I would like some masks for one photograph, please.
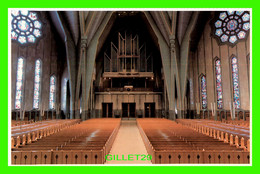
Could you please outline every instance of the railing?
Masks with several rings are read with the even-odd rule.
[[[145,91],[158,92],[162,92],[162,89],[160,88],[134,88],[130,89],[126,88],[108,88],[96,87],[95,90],[95,92],[119,92],[117,91],[125,92],[123,91],[130,92],[140,92]]]

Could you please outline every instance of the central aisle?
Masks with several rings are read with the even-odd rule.
[[[121,123],[118,133],[111,150],[109,154],[112,155],[118,155],[118,159],[122,159],[123,154],[126,159],[129,154],[138,155],[136,154],[144,155],[148,155],[144,144],[135,120],[122,120]],[[122,161],[116,160],[106,161],[105,164],[152,164],[151,161],[141,161],[140,158],[141,160],[140,156],[138,161],[134,156],[133,161]]]

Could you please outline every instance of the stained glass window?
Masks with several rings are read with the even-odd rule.
[[[24,68],[24,60],[21,56],[18,60],[17,65],[17,72],[16,89],[15,105],[15,109],[19,109],[21,108],[22,98],[23,93],[22,91],[23,87],[24,73],[23,74]]]
[[[35,109],[39,109],[40,94],[41,80],[41,62],[38,58],[38,60],[36,60],[35,67],[35,75],[34,88],[34,92],[33,107]]]
[[[189,82],[190,86],[190,104],[193,105],[194,103],[194,99],[193,95],[194,95],[193,87],[193,83],[192,79],[189,80],[190,84]]]
[[[223,109],[223,98],[222,83],[221,67],[221,62],[218,58],[215,62],[215,66],[216,80],[216,85],[217,101],[217,108],[219,109]]]
[[[201,78],[201,93],[202,105],[202,109],[206,109],[207,107],[207,95],[206,82],[206,78],[204,74]]]
[[[238,59],[235,57],[234,56],[231,60],[232,69],[232,73],[233,89],[233,98],[234,104],[236,109],[239,109],[240,107],[240,99],[239,84],[238,66]]]
[[[51,76],[50,81],[50,87],[49,102],[49,109],[55,109],[55,99],[56,85],[56,80],[55,76]]]
[[[12,25],[11,35],[11,39],[14,40],[18,41],[21,44],[31,43],[35,43],[36,39],[40,37],[42,34],[41,30],[42,26],[42,24],[38,18],[36,12],[32,12],[27,10],[12,10],[11,12],[12,22],[11,27]]]
[[[219,42],[226,43],[235,44],[238,40],[245,39],[248,33],[249,28],[250,30],[250,26],[249,19],[250,21],[250,16],[249,12],[245,11],[229,11],[225,12],[221,12],[216,20],[214,24],[214,29],[215,37],[216,37],[221,41]]]

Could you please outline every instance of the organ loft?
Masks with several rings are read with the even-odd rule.
[[[161,117],[161,113],[163,97],[162,93],[163,85],[163,81],[161,78],[161,62],[157,48],[152,44],[148,45],[153,41],[145,40],[150,38],[141,33],[135,33],[134,30],[123,30],[114,35],[117,37],[112,38],[104,52],[103,62],[103,70],[97,80],[95,93],[96,101],[96,109],[100,109],[102,112],[98,117],[102,116],[103,117],[129,118],[156,117]],[[154,61],[156,66],[154,68]],[[129,22],[128,25],[132,26]]]
[[[64,164],[68,165],[115,164],[250,164],[250,138],[251,68],[250,11],[245,10],[217,11],[79,11],[39,11],[19,9],[11,9],[10,13],[11,83],[11,107],[9,111],[11,136],[9,136],[11,165],[43,165]],[[145,161],[138,160],[138,155],[144,155]]]

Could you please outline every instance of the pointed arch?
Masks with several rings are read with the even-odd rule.
[[[39,109],[40,102],[41,96],[41,82],[42,66],[42,61],[39,57],[35,62],[35,69],[34,84],[34,88],[33,105],[33,109]]]
[[[201,106],[202,109],[207,109],[207,87],[206,80],[206,76],[205,74],[201,74],[199,77],[200,90]]]
[[[53,74],[50,78],[50,85],[49,100],[49,109],[53,110],[55,109],[56,101],[56,76],[54,75]]]
[[[233,90],[232,97],[233,95],[233,100],[235,107],[235,109],[240,109],[241,105],[240,96],[239,74],[238,64],[238,60],[237,56],[233,55],[230,57],[231,71],[231,77]]]
[[[24,81],[24,76],[25,62],[25,58],[23,57],[19,57],[17,60],[17,69],[16,82],[16,86],[15,103],[15,109],[21,109],[22,101],[23,97]]]
[[[214,57],[216,58],[212,61],[214,61],[215,83],[215,88],[217,104],[217,108],[219,109],[223,109],[223,95],[222,78],[222,72],[221,63],[221,59],[217,57]]]
[[[194,104],[194,90],[193,79],[191,78],[190,77],[189,82],[190,88],[189,86],[190,90],[190,105],[193,106]]]

